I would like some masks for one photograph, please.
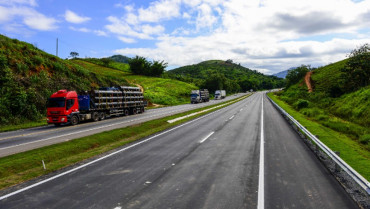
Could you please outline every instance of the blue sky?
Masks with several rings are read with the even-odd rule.
[[[225,60],[230,59],[246,67],[268,74],[276,73],[303,64],[317,67],[345,59],[350,51],[366,43],[370,43],[370,0],[230,0],[160,0],[156,1],[132,0],[29,0],[0,0],[0,33],[9,37],[28,42],[51,54],[56,54],[56,38],[59,44],[58,56],[66,59],[71,51],[79,52],[80,57],[95,57],[99,58],[119,54],[131,57],[137,55],[156,60],[163,60],[169,64],[168,69],[181,66],[195,64],[205,60],[218,59]]]

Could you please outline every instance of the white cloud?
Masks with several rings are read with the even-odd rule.
[[[0,0],[0,4],[3,5],[26,5],[33,6],[33,7],[37,6],[36,0]]]
[[[118,35],[122,35],[129,36],[133,38],[152,40],[154,38],[151,36],[160,34],[164,32],[164,27],[159,25],[152,26],[147,24],[141,25],[130,25],[124,20],[120,19],[116,17],[111,16],[106,19],[110,22],[110,24],[105,26],[106,29],[110,32]]]
[[[82,32],[87,33],[91,32],[91,30],[87,28],[84,27],[80,28],[76,28],[72,26],[71,26],[68,28],[74,31]]]
[[[43,31],[48,31],[55,30],[57,27],[56,22],[57,24],[57,20],[51,17],[48,17],[36,11],[35,9],[21,6],[22,7],[4,7],[0,6],[0,23],[6,25],[12,24],[14,25],[13,21],[19,18],[20,18],[24,25],[29,27],[29,28],[38,30]],[[19,26],[19,22],[17,28],[25,27],[20,25]]]
[[[143,22],[159,22],[159,21],[168,19],[181,16],[180,15],[180,5],[181,1],[179,0],[163,0],[159,1],[150,3],[150,6],[146,9],[140,8],[138,11],[138,19]]]
[[[56,24],[56,20],[54,18],[50,18],[43,15],[43,14],[38,13],[34,13],[30,15],[24,17],[24,23],[31,28],[43,31],[47,31],[56,29],[58,27],[54,24]]]
[[[217,17],[213,14],[213,10],[211,6],[207,4],[201,4],[198,8],[198,12],[199,10],[196,20],[196,28],[199,29],[205,27],[209,27],[211,28],[217,21]]]
[[[17,33],[26,33],[30,33],[26,28],[26,27],[37,30],[44,31],[49,31],[57,29],[57,21],[54,17],[49,17],[37,11],[34,7],[38,6],[36,0],[0,0],[0,17],[0,24],[4,24],[5,31]],[[23,24],[19,23],[23,22]]]
[[[94,33],[99,36],[103,36],[108,37],[108,35],[105,31],[99,30],[94,30]]]
[[[210,59],[231,59],[248,67],[267,73],[273,73],[303,64],[322,65],[341,60],[346,58],[346,54],[359,45],[370,42],[370,33],[356,34],[361,29],[370,28],[370,0],[366,0],[356,3],[349,0],[315,0],[307,1],[285,0],[252,0],[248,1],[242,0],[184,0],[180,2],[167,0],[151,3],[148,8],[140,8],[136,10],[132,6],[119,22],[132,30],[143,32],[143,24],[161,21],[161,27],[154,36],[146,30],[145,34],[157,39],[156,48],[126,48],[117,50],[118,53],[143,56],[166,61],[172,66],[179,66],[191,64]],[[176,20],[182,19],[185,24],[181,24],[170,31],[166,31],[166,21]],[[210,30],[208,34],[197,34],[203,27]],[[164,6],[173,10],[171,11],[163,10]],[[125,17],[130,17],[128,22],[125,22]],[[335,38],[338,33],[341,38]]]
[[[80,24],[88,21],[92,19],[89,17],[80,16],[77,14],[69,10],[66,10],[65,15],[65,20],[68,22],[76,24]]]
[[[134,39],[121,36],[119,36],[118,39],[125,43],[134,43],[137,41]]]
[[[4,7],[0,6],[0,23],[5,22],[7,22],[12,19],[11,12],[10,14],[9,9]]]

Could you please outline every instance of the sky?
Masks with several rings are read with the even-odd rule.
[[[267,74],[272,74],[302,65],[310,65],[314,67],[324,66],[345,59],[352,50],[370,42],[370,0],[159,0],[155,1],[137,0],[0,0],[0,34],[33,44],[40,49],[63,58],[68,58],[71,52],[78,52],[80,58],[90,57],[99,58],[120,54],[130,57],[141,56],[151,60],[164,61],[168,63],[167,70],[208,60],[230,60],[243,66]]]

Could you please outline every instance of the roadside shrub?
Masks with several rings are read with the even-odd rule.
[[[34,56],[32,59],[33,63],[37,65],[39,65],[43,64],[44,61],[42,57],[38,56]]]
[[[364,134],[366,135],[362,135],[359,140],[360,140],[360,143],[365,144],[365,145],[370,143],[370,134]]]
[[[317,118],[316,116],[317,120],[322,121],[326,121],[330,118],[326,115],[321,114],[317,116]]]
[[[21,62],[18,62],[16,65],[16,67],[19,73],[21,73],[26,74],[28,71],[29,70],[28,65],[25,64]]]
[[[53,65],[54,70],[58,72],[64,72],[65,66],[58,62],[54,62]]]
[[[308,101],[303,99],[299,99],[298,101],[293,104],[294,107],[299,110],[303,108],[307,108],[309,104],[309,103]]]
[[[299,112],[300,112],[309,117],[314,117],[315,119],[318,115],[323,114],[325,113],[321,110],[315,107],[312,108],[301,108]]]

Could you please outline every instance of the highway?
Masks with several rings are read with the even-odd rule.
[[[272,105],[263,93],[257,93],[239,102],[165,131],[126,146],[103,157],[95,159],[82,165],[65,170],[47,178],[42,178],[26,186],[20,186],[11,193],[1,193],[0,198],[0,208],[109,208],[113,209],[130,208],[226,208],[322,208],[327,209],[358,208],[341,186],[305,145],[298,135]]]
[[[8,156],[9,155],[34,149],[53,144],[63,142],[82,137],[91,135],[102,132],[137,124],[151,120],[160,118],[198,108],[215,104],[237,98],[245,94],[231,95],[222,100],[210,100],[210,102],[197,104],[188,104],[147,110],[145,113],[123,117],[113,117],[103,121],[82,123],[76,126],[69,126],[55,127],[52,125],[44,126],[40,127],[0,133],[0,157]]]

